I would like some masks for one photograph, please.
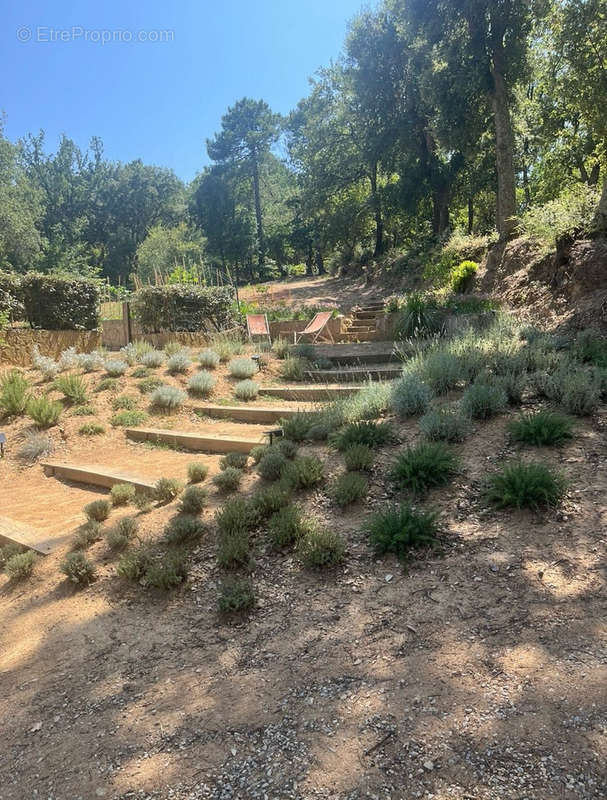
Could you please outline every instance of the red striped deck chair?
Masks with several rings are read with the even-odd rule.
[[[266,338],[271,345],[271,338],[267,316],[264,314],[247,314],[246,316],[248,336],[251,341],[254,341],[254,337],[259,337]]]
[[[332,311],[318,312],[308,324],[304,330],[295,334],[295,342],[296,344],[305,338],[307,341],[308,337],[311,344],[324,337],[332,343],[335,343],[329,327],[327,327],[333,313]]]

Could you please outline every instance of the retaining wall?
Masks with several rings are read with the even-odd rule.
[[[70,347],[75,347],[78,351],[87,352],[97,349],[101,346],[101,331],[53,331],[26,329],[7,329],[0,334],[0,363],[23,367],[31,366],[31,354],[34,346],[38,346],[41,354],[56,359],[65,350]]]

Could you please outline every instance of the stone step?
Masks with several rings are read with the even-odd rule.
[[[17,544],[30,549],[42,555],[47,555],[63,545],[72,538],[73,533],[71,532],[61,536],[52,536],[40,530],[31,527],[15,520],[5,517],[0,517],[0,543],[10,543]]]
[[[394,380],[402,377],[402,368],[399,366],[392,367],[372,364],[365,366],[359,366],[339,368],[331,370],[311,370],[305,373],[305,378],[313,382],[324,383],[343,383],[369,381],[377,381]]]
[[[349,333],[345,332],[340,334],[335,339],[336,343],[369,343],[375,341],[380,341],[379,336],[376,332],[370,333]]]
[[[348,385],[306,386],[293,385],[289,386],[268,386],[260,388],[260,393],[263,395],[281,398],[287,400],[320,401],[325,401],[351,395],[364,388],[364,385]]]
[[[300,405],[294,408],[290,406],[276,405],[264,407],[256,406],[226,406],[209,404],[209,405],[200,406],[194,409],[196,413],[208,417],[215,419],[228,419],[239,422],[266,424],[274,423],[283,418],[287,418],[292,416],[303,410],[311,410]]]
[[[126,437],[134,441],[149,441],[165,443],[171,446],[198,452],[218,453],[223,454],[231,452],[249,453],[252,448],[264,443],[265,435],[262,430],[257,438],[246,438],[222,436],[215,436],[193,432],[164,429],[140,428],[125,428]]]
[[[92,464],[72,464],[61,462],[49,461],[41,464],[46,475],[65,480],[110,489],[116,484],[123,483],[131,484],[137,488],[145,491],[154,489],[154,482],[131,473],[114,470],[104,466]]]

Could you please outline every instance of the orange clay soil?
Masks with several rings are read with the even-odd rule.
[[[517,449],[507,442],[507,416],[476,425],[474,435],[457,448],[461,471],[449,486],[431,493],[422,505],[439,509],[442,545],[434,552],[422,553],[404,568],[392,557],[373,557],[363,528],[370,512],[407,496],[395,491],[385,477],[398,449],[417,440],[417,422],[394,423],[400,442],[377,451],[367,500],[344,511],[335,506],[326,490],[343,465],[341,455],[323,446],[303,448],[324,460],[326,479],[319,488],[300,494],[296,501],[346,538],[345,564],[327,572],[306,572],[293,551],[273,552],[263,527],[252,535],[254,557],[249,572],[258,600],[250,614],[229,620],[217,614],[218,587],[227,575],[217,566],[213,511],[221,501],[209,479],[208,533],[190,553],[189,581],[171,593],[150,590],[115,575],[116,558],[101,540],[86,552],[97,567],[97,580],[81,591],[68,585],[58,567],[69,546],[39,561],[31,579],[21,584],[0,576],[0,718],[2,722],[0,800],[121,798],[181,800],[243,798],[361,800],[365,798],[468,800],[604,798],[607,781],[607,680],[605,555],[607,512],[605,410],[579,423],[572,443],[560,449]],[[540,459],[564,471],[571,487],[562,508],[541,513],[488,510],[482,499],[483,481],[504,459],[517,455]],[[147,473],[183,475],[192,455],[126,444],[119,429],[89,442],[75,432],[85,419],[64,415],[55,457],[113,459]],[[38,467],[21,468],[12,447],[2,467],[2,504],[20,495],[11,513],[35,516],[42,501],[56,524],[63,509],[71,520],[93,493],[42,478]],[[155,541],[176,509],[176,503],[139,515],[142,540]],[[198,424],[188,409],[170,419],[175,427]],[[93,396],[102,422],[109,418],[107,395]],[[8,425],[9,442],[19,442],[26,423]],[[260,483],[252,468],[242,488],[246,494]],[[216,467],[217,457],[199,457]]]

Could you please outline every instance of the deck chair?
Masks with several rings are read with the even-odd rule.
[[[248,335],[250,340],[254,342],[254,337],[261,337],[266,338],[270,345],[271,343],[271,338],[267,316],[264,314],[247,314],[246,318]]]
[[[335,343],[330,330],[327,326],[332,316],[332,311],[318,312],[308,324],[304,330],[294,334],[295,344],[299,343],[304,338],[311,343],[315,343],[324,336],[326,341],[328,339],[331,343]]]

